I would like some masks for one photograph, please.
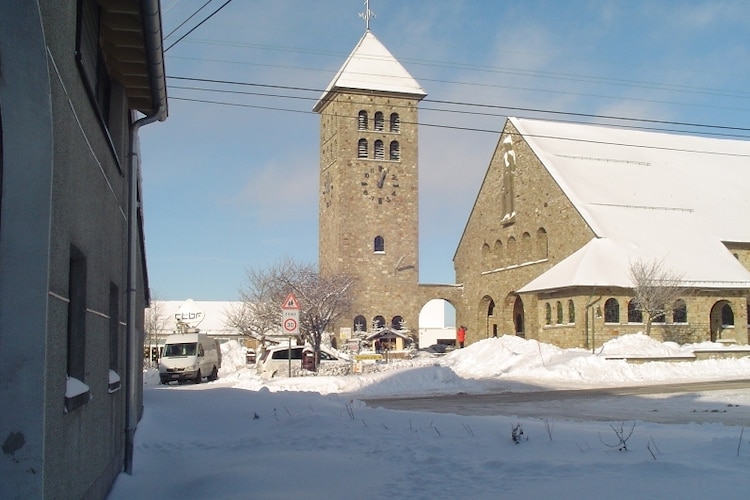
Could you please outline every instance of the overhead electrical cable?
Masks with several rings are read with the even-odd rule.
[[[211,14],[183,35],[170,45],[164,49],[165,53],[185,38],[192,33],[199,27],[205,23],[225,7],[233,0],[228,0],[223,4]]]

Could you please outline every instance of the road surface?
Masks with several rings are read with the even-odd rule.
[[[660,423],[720,423],[728,425],[750,426],[750,404],[745,403],[750,400],[750,379],[740,380],[586,389],[564,390],[549,390],[525,392],[507,392],[484,394],[464,394],[398,398],[376,398],[363,400],[368,406],[399,410],[420,411],[478,416],[498,415],[581,421],[614,421],[636,420]]]

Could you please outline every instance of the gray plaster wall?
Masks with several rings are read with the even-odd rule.
[[[124,463],[126,330],[128,173],[127,151],[130,116],[122,87],[113,81],[109,127],[104,127],[75,62],[77,0],[41,0],[37,2],[3,2],[0,6],[0,117],[2,121],[3,158],[2,209],[0,213],[0,433],[0,498],[104,498]],[[90,389],[91,401],[71,411],[65,411],[68,337],[69,273],[72,245],[86,256],[85,373],[82,380]],[[111,307],[111,287],[116,288],[117,366],[124,389],[109,393]],[[139,270],[137,321],[143,321],[145,270]]]

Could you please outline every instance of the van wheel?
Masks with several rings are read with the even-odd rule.
[[[218,371],[216,367],[217,366],[214,366],[210,375],[208,378],[209,381],[214,381],[218,379]]]
[[[196,384],[200,384],[202,381],[202,375],[200,369],[199,369],[194,380],[194,381]]]

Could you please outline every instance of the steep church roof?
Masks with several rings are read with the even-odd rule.
[[[724,243],[750,243],[750,225],[747,220],[750,208],[750,141],[699,137],[688,135],[648,132],[616,127],[509,118],[512,123],[596,235],[589,243],[520,290],[524,292],[573,286],[631,286],[629,275],[630,265],[636,260],[653,261],[664,260],[667,269],[681,275],[689,285],[718,288],[750,288],[750,272],[733,256]]]
[[[319,112],[333,93],[340,90],[360,90],[412,95],[420,99],[426,96],[426,92],[379,40],[368,29],[362,37],[326,89],[314,107],[314,111]]]

